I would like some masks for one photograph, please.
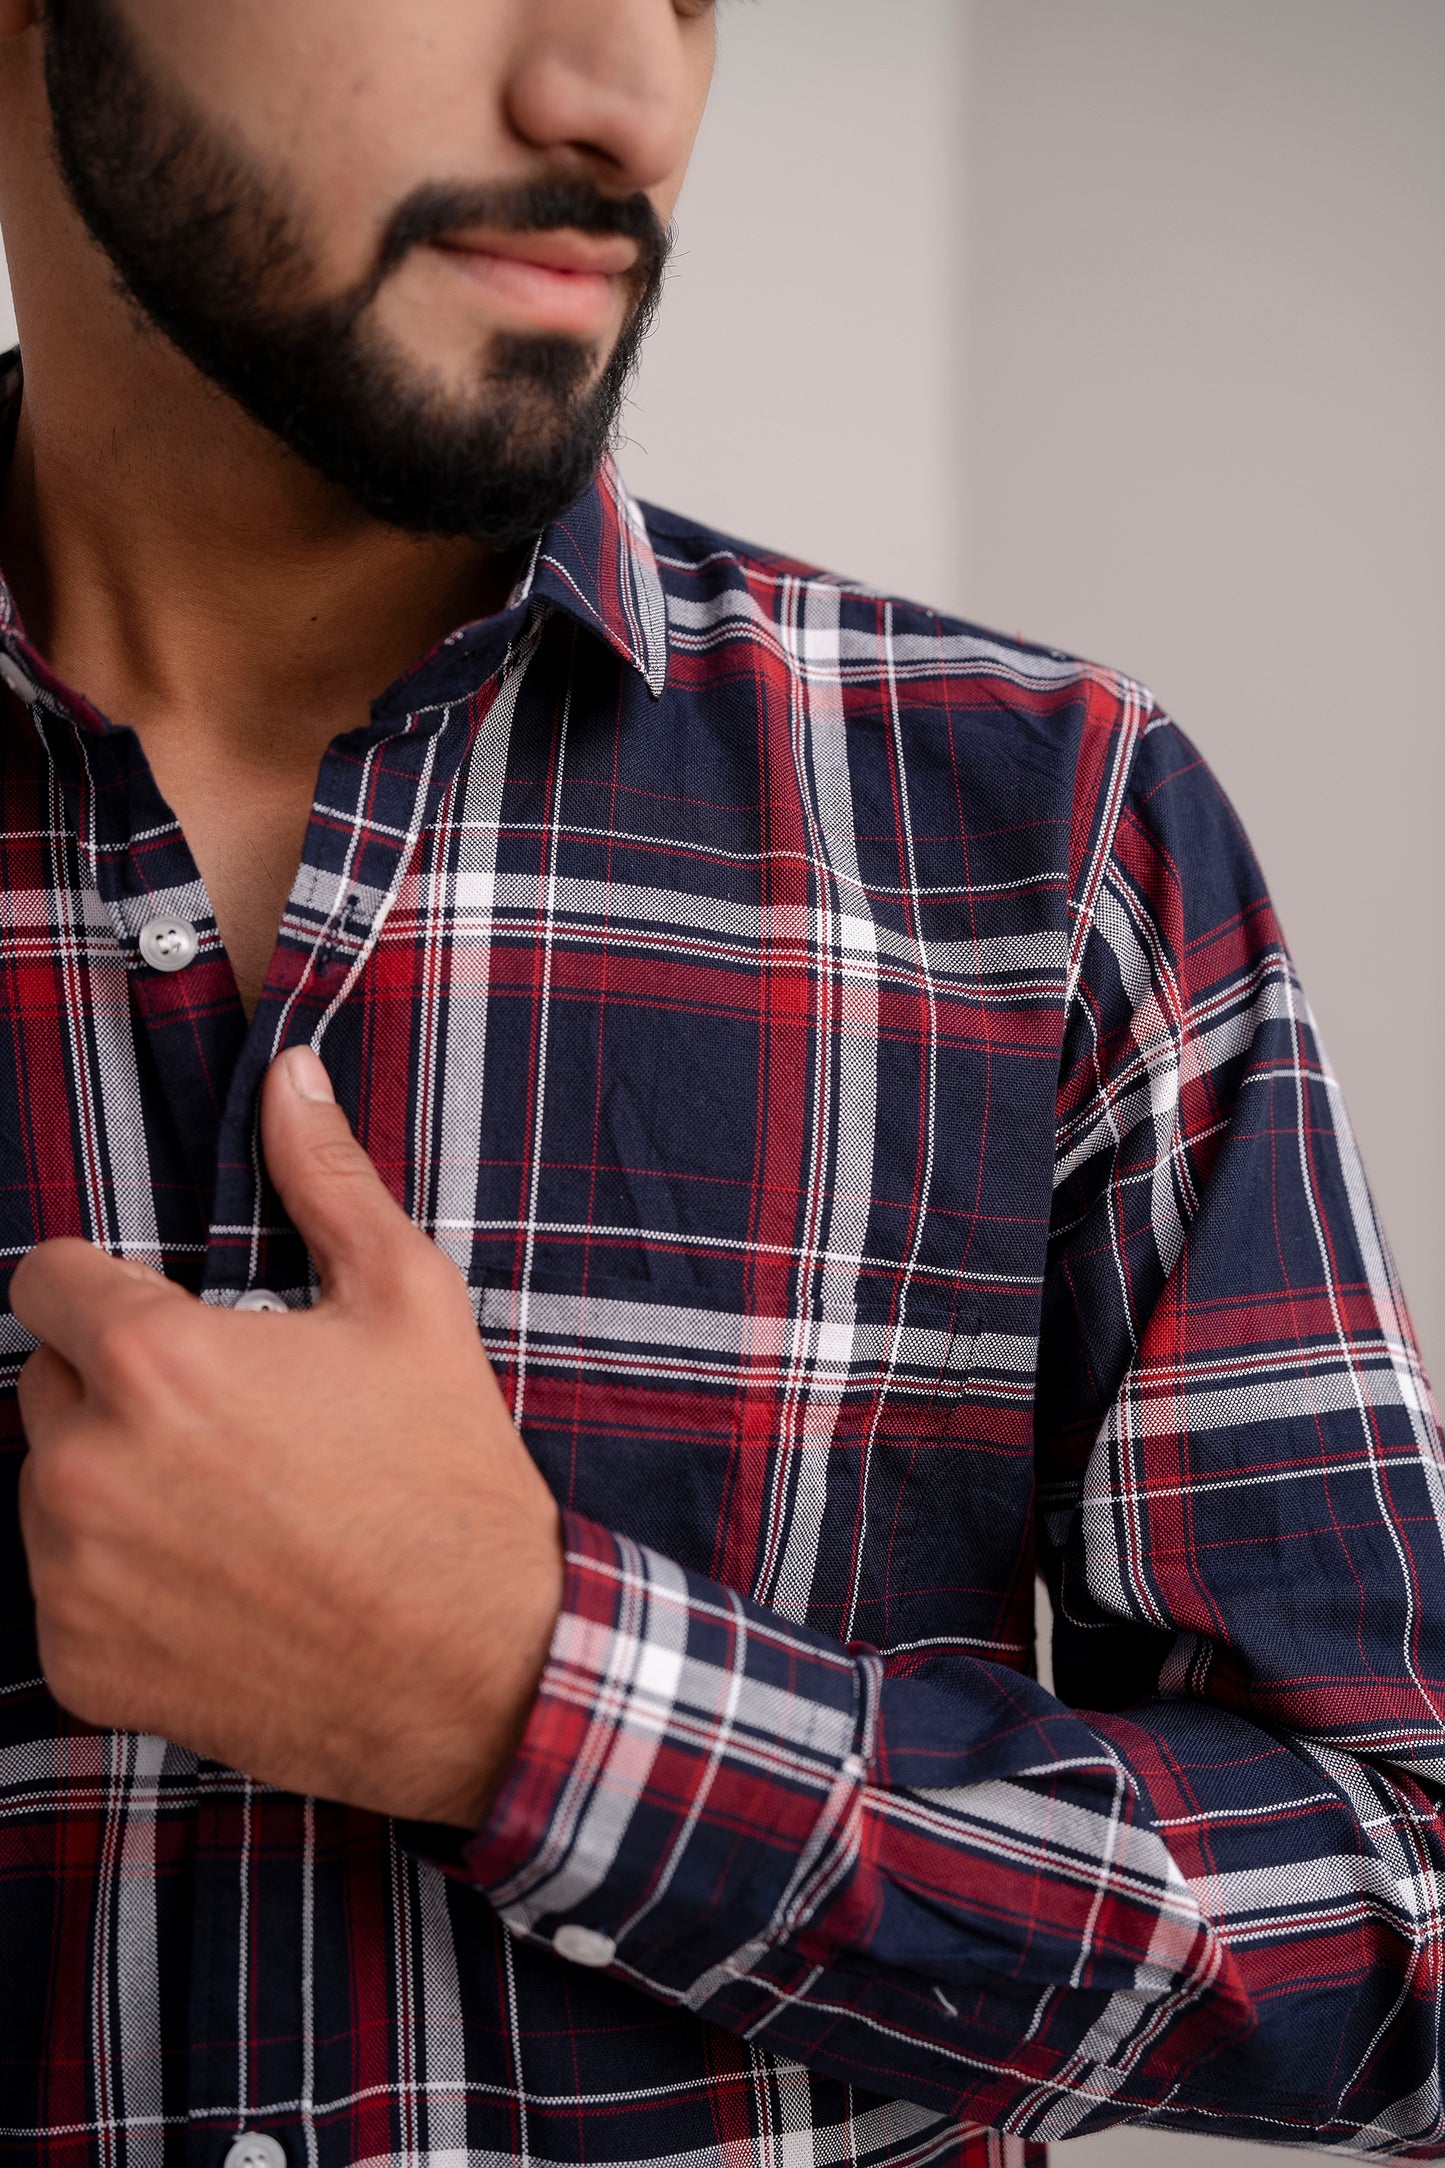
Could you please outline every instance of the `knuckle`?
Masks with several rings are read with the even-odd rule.
[[[7,1292],[9,1303],[17,1317],[22,1317],[26,1306],[26,1299],[34,1278],[35,1267],[31,1264],[35,1254],[33,1250],[22,1256],[11,1274]]]
[[[54,1357],[49,1349],[43,1346],[34,1351],[24,1363],[17,1378],[16,1395],[19,1411],[28,1434],[43,1410],[46,1396],[46,1386],[53,1369]]]
[[[26,1510],[60,1531],[75,1534],[103,1518],[106,1490],[103,1456],[93,1453],[83,1441],[69,1439],[48,1444],[43,1452],[30,1452],[22,1474]]]
[[[21,1256],[11,1275],[10,1288],[12,1299],[17,1296],[23,1297],[37,1280],[44,1277],[57,1253],[63,1249],[62,1241],[55,1240],[35,1245]]]
[[[52,1563],[40,1563],[32,1572],[36,1604],[37,1630],[53,1649],[65,1651],[70,1662],[78,1662],[89,1637],[86,1632],[87,1606],[79,1578],[73,1570]]]
[[[63,1456],[60,1448],[52,1445],[42,1453],[31,1451],[21,1472],[21,1496],[23,1508],[33,1517],[55,1524],[64,1522],[67,1483],[63,1470]]]
[[[84,1653],[104,1646],[104,1633],[98,1630],[99,1606],[94,1586],[93,1555],[89,1546],[67,1543],[32,1546],[29,1558],[30,1578],[36,1610],[37,1629],[77,1662]]]
[[[100,1664],[85,1639],[74,1632],[66,1621],[51,1611],[39,1616],[37,1638],[41,1668],[52,1697],[71,1714],[87,1724],[104,1725],[118,1721]]]
[[[390,1318],[412,1336],[420,1332],[444,1347],[457,1333],[471,1338],[475,1333],[471,1294],[465,1276],[454,1262],[419,1230],[401,1227],[394,1238],[371,1247],[366,1260],[366,1276],[371,1297],[381,1316]]]
[[[106,1382],[124,1385],[140,1378],[147,1366],[143,1337],[132,1321],[111,1319],[101,1322],[95,1329],[92,1342],[92,1359],[97,1376]]]
[[[92,1342],[92,1359],[96,1383],[111,1394],[125,1399],[146,1398],[154,1394],[164,1375],[174,1370],[183,1337],[177,1333],[176,1320],[142,1312],[124,1312],[97,1325]]]
[[[67,1268],[77,1261],[88,1262],[93,1253],[92,1245],[77,1237],[55,1237],[35,1244],[19,1259],[10,1277],[9,1290],[11,1305],[18,1315],[37,1291],[48,1281],[63,1283]]]
[[[407,1268],[411,1277],[435,1299],[460,1304],[470,1310],[470,1292],[465,1275],[453,1260],[430,1239],[423,1236],[420,1240],[408,1245]]]

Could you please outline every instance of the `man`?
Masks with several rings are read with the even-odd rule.
[[[1346,1125],[1245,842],[1198,758],[1135,685],[851,587],[630,503],[605,455],[708,87],[715,24],[693,0],[0,0],[0,203],[22,339],[7,376],[0,551],[3,1183],[12,1551],[4,1598],[0,2149],[23,2161],[214,2164],[1038,2161],[1043,2140],[1133,2120],[1427,2157],[1445,2147],[1439,2083],[1445,1868],[1445,1484],[1428,1394]],[[1035,1555],[1056,1595],[1058,1700],[1031,1676]]]

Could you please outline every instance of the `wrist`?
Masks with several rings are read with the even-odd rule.
[[[474,1831],[483,1826],[520,1747],[544,1674],[564,1596],[565,1566],[561,1518],[553,1508],[548,1527],[513,1550],[487,1607],[494,1624],[483,1658],[486,1674],[477,1750],[457,1785],[432,1818]]]

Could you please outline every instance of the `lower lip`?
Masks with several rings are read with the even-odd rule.
[[[614,279],[606,274],[565,270],[527,260],[452,246],[441,246],[433,251],[514,315],[537,327],[577,337],[594,337],[606,330],[612,313]]]

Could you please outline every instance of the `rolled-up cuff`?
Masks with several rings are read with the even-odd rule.
[[[486,1825],[465,1848],[465,1869],[512,1929],[583,1965],[612,1966],[653,1991],[737,2025],[777,1996],[749,1979],[770,1949],[796,1934],[848,1866],[846,1840],[866,1767],[871,1675],[877,1667],[590,1521],[568,1515],[564,1599],[539,1692],[517,1756]]]

